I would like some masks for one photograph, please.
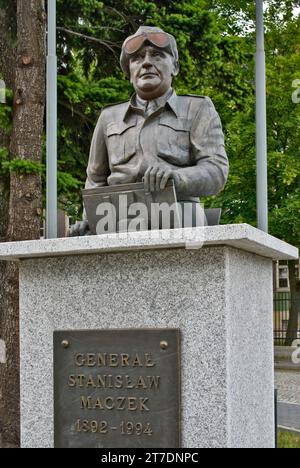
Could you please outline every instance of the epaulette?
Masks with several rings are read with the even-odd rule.
[[[115,106],[122,104],[124,104],[128,102],[129,101],[120,101],[122,102],[118,102],[104,105],[102,108],[103,109],[104,109]]]
[[[206,96],[193,94],[178,94],[178,96],[182,96],[193,97],[204,99],[206,98]]]

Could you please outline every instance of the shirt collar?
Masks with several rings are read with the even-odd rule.
[[[177,95],[175,91],[172,89],[160,97],[155,100],[154,99],[157,109],[162,107],[169,106],[178,118],[179,113]],[[143,106],[146,105],[146,101],[139,98],[138,99],[135,93],[131,98],[129,102],[127,107],[126,107],[123,119],[125,121],[128,115],[132,112],[140,112],[143,110]]]

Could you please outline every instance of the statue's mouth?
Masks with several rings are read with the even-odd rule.
[[[157,73],[147,72],[148,73],[144,73],[140,75],[140,78],[148,78],[157,77],[158,75]]]

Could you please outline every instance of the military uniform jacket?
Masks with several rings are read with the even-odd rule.
[[[103,186],[137,182],[141,181],[147,168],[158,163],[179,172],[181,182],[176,187],[179,200],[186,200],[195,197],[213,195],[218,193],[225,185],[228,174],[228,161],[224,146],[224,137],[220,119],[211,100],[207,97],[188,95],[178,97],[173,90],[169,98],[155,108],[148,114],[136,105],[135,96],[128,102],[115,105],[104,108],[97,123],[91,146],[87,175],[86,188],[94,188]]]

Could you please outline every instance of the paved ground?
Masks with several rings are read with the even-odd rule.
[[[283,426],[286,427],[300,431],[300,405],[291,404],[287,403],[278,403],[278,422],[279,426]]]
[[[275,371],[275,386],[278,390],[278,424],[285,427],[300,430],[300,372]]]
[[[278,401],[282,402],[295,404],[300,405],[300,372],[276,371],[275,374],[275,386],[278,390]]]

